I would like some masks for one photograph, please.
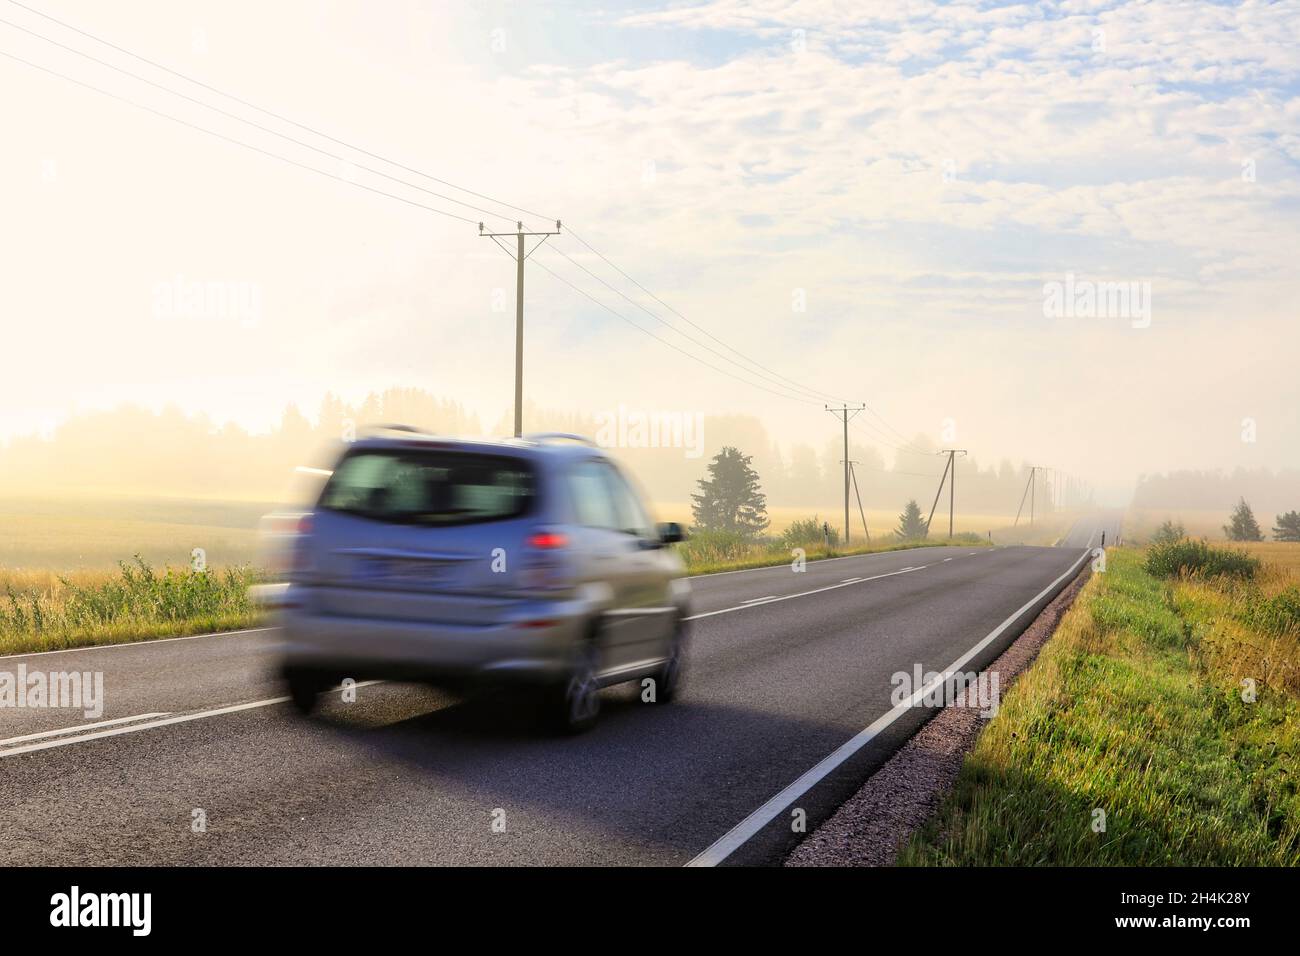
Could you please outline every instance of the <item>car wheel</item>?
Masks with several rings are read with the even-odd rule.
[[[654,703],[669,703],[680,693],[685,662],[686,640],[686,623],[678,617],[675,622],[666,660],[652,676],[655,682],[655,692]]]
[[[581,657],[568,676],[553,692],[550,707],[553,724],[561,732],[575,734],[587,730],[595,724],[600,708],[600,686],[597,669],[598,654],[595,642],[587,642]]]
[[[291,702],[297,711],[304,716],[310,715],[315,709],[320,691],[325,688],[320,676],[309,670],[298,668],[287,668],[284,674]]]

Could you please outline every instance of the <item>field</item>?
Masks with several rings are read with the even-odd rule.
[[[193,548],[203,548],[209,564],[223,566],[251,565],[256,559],[255,531],[259,517],[274,507],[266,503],[180,499],[99,498],[95,499],[54,499],[0,497],[0,572],[22,570],[34,571],[115,570],[118,562],[138,554],[153,565],[188,566]]]
[[[248,626],[258,619],[243,590],[259,577],[256,529],[259,518],[276,507],[266,502],[120,498],[52,499],[0,497],[0,653],[116,642]],[[773,508],[767,541],[744,541],[723,535],[700,534],[679,547],[689,571],[696,574],[785,563],[792,559],[791,544],[778,537],[794,522],[815,517],[811,508]],[[1024,542],[1050,544],[1070,525],[1067,516],[1057,515],[1011,530],[1008,516],[964,515],[955,524],[962,545],[986,544],[991,529],[996,543]],[[820,537],[800,543],[808,560],[916,545],[896,543],[891,533],[899,518],[895,512],[868,511],[871,543],[863,539],[859,517],[854,511],[854,537],[848,546],[837,541],[828,549]],[[660,519],[690,522],[689,505],[659,506]],[[945,544],[946,516],[936,511],[929,545]],[[190,571],[191,551],[202,547],[210,573],[196,574]],[[818,516],[841,533],[842,512]]]
[[[1300,542],[1234,542],[1225,546],[1244,551],[1258,558],[1262,561],[1295,579],[1300,579]]]
[[[0,498],[0,654],[126,641],[245,627],[256,621],[257,612],[247,599],[247,586],[260,578],[253,568],[257,555],[255,525],[271,505],[245,502],[120,497],[91,499]],[[202,548],[209,572],[191,572],[191,551]]]
[[[1300,787],[1295,777],[1300,751],[1300,592],[1292,570],[1267,565],[1252,578],[1153,577],[1146,569],[1142,551],[1112,548],[1106,572],[1093,576],[1036,662],[1005,697],[1000,710],[965,761],[953,791],[899,859],[910,865],[1300,865]]]
[[[1222,527],[1229,521],[1231,510],[1229,506],[1221,510],[1195,510],[1189,509],[1164,511],[1140,509],[1129,509],[1124,518],[1125,539],[1135,544],[1145,544],[1162,522],[1172,520],[1183,524],[1189,537],[1206,539],[1210,541],[1227,541]],[[1266,538],[1270,539],[1276,515],[1255,510],[1255,516]]]

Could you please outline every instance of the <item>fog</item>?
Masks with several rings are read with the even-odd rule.
[[[834,509],[842,496],[840,424],[821,407],[834,399],[870,404],[851,429],[865,502],[888,509],[933,495],[942,447],[968,448],[957,482],[963,507],[1014,513],[1028,464],[1066,473],[1104,504],[1129,504],[1143,476],[1204,471],[1205,495],[1225,508],[1258,477],[1293,507],[1300,443],[1297,403],[1297,157],[1293,146],[1295,51],[1251,40],[1292,28],[1267,6],[1238,11],[1250,30],[1205,22],[1177,3],[1108,12],[1109,46],[1097,51],[1092,20],[1073,13],[1049,25],[1021,13],[971,20],[940,59],[915,42],[955,13],[931,11],[937,22],[848,24],[805,8],[793,47],[785,14],[711,20],[709,4],[657,15],[410,5],[378,22],[363,3],[225,6],[219,19],[194,2],[145,9],[70,2],[59,9],[72,22],[213,85],[438,178],[423,178],[233,104],[16,10],[15,21],[314,144],[306,149],[12,29],[4,48],[38,65],[253,146],[238,146],[13,60],[0,61],[6,143],[0,197],[12,228],[0,232],[4,311],[0,359],[0,487],[16,491],[277,498],[287,471],[338,438],[339,420],[413,419],[454,435],[509,432],[514,360],[514,263],[476,230],[480,218],[496,229],[563,227],[526,265],[525,381],[529,427],[590,431],[620,411],[703,422],[704,458],[728,443],[753,456],[774,504]],[[681,501],[704,465],[679,449],[620,449],[657,499]],[[1161,508],[1192,499],[1168,485],[1143,483],[1143,502]],[[1205,36],[1184,48],[1135,38]]]

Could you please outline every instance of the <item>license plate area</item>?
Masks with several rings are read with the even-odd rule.
[[[359,582],[372,587],[384,587],[419,590],[442,587],[449,583],[455,575],[452,562],[428,559],[371,555],[358,557],[356,567],[356,577]]]

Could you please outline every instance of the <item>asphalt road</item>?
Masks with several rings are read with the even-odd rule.
[[[353,704],[332,695],[315,718],[301,720],[279,696],[273,632],[259,631],[0,659],[0,671],[98,671],[104,674],[105,710],[93,720],[63,709],[0,709],[0,864],[685,864],[777,863],[798,839],[791,822],[799,809],[813,828],[934,711],[890,704],[894,672],[971,670],[993,659],[1082,564],[1104,525],[1112,542],[1114,517],[1101,516],[1074,527],[1061,548],[928,548],[809,563],[803,574],[786,567],[695,577],[688,685],[682,698],[665,708],[642,704],[631,687],[609,688],[598,727],[579,738],[547,737],[502,693],[461,699],[415,686],[390,683],[361,684]]]

